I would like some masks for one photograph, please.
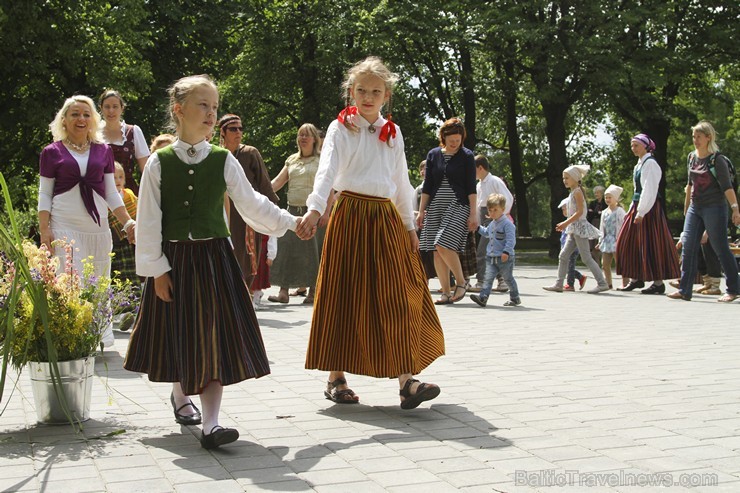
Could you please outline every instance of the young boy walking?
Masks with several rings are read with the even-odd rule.
[[[502,194],[491,194],[487,200],[488,217],[492,220],[487,226],[479,226],[479,234],[489,239],[486,254],[486,270],[484,283],[479,295],[471,295],[471,299],[480,306],[485,307],[492,288],[493,281],[500,273],[509,287],[510,300],[506,302],[503,306],[517,306],[521,304],[517,284],[513,276],[513,269],[515,261],[514,248],[516,241],[516,227],[505,215],[506,199]]]

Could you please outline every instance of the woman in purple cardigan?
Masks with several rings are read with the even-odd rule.
[[[41,242],[60,259],[58,272],[63,272],[65,265],[65,250],[51,245],[56,238],[74,242],[73,261],[78,273],[82,272],[82,259],[92,256],[95,276],[110,276],[110,254],[112,250],[112,240],[107,218],[107,209],[111,209],[124,228],[129,240],[133,243],[135,222],[131,219],[115,186],[114,177],[114,161],[111,149],[105,144],[99,143],[98,133],[100,117],[92,100],[85,96],[74,96],[67,99],[50,126],[54,142],[46,147],[41,153],[38,213]],[[106,347],[113,343],[112,332],[103,337]]]

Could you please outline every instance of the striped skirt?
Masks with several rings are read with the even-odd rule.
[[[643,281],[658,281],[666,279],[674,279],[680,277],[679,259],[660,201],[656,201],[654,206],[644,218],[641,224],[633,223],[636,212],[636,203],[633,203],[626,216],[618,235],[616,249],[617,273],[623,276]]]
[[[312,323],[306,360],[306,368],[330,371],[343,371],[376,377],[394,377],[407,373],[417,374],[444,353],[444,338],[441,326],[429,293],[418,253],[411,251],[409,236],[395,207],[389,199],[368,196],[344,191],[334,207],[326,235],[317,284]]]
[[[461,205],[445,177],[428,207],[424,222],[420,239],[420,250],[425,251],[434,251],[438,245],[453,251],[461,252],[465,250],[468,232],[467,222],[470,212],[470,205]]]
[[[163,250],[172,268],[170,274],[173,284],[173,302],[162,302],[156,295],[153,278],[147,278],[142,296],[140,310],[131,335],[124,368],[131,371],[147,373],[152,382],[180,382],[186,395],[199,394],[212,381],[217,380],[223,385],[233,384],[250,378],[257,378],[270,373],[269,364],[249,294],[243,281],[240,269],[227,238],[200,241],[164,242]]]

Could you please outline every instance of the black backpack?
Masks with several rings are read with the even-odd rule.
[[[726,155],[722,155],[725,159],[727,163],[733,189],[733,190],[737,191],[737,179],[736,170],[732,162]],[[717,175],[716,168],[715,164],[717,157],[721,155],[718,151],[709,156],[708,164],[708,168],[713,177],[717,180]],[[692,166],[697,159],[696,152],[692,151],[689,156],[689,170]]]

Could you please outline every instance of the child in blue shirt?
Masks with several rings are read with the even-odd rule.
[[[506,199],[503,195],[494,193],[487,198],[488,217],[492,220],[487,226],[478,226],[480,235],[489,239],[486,254],[486,271],[483,286],[479,295],[471,295],[471,299],[481,307],[485,307],[492,288],[493,281],[496,277],[500,273],[509,287],[510,300],[506,302],[503,306],[517,306],[521,304],[517,285],[513,275],[513,269],[515,261],[514,248],[516,241],[516,227],[504,214]]]

